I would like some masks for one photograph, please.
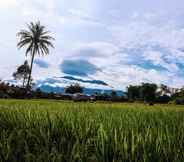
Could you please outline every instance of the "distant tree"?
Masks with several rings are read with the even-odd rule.
[[[144,83],[141,85],[140,93],[141,99],[145,101],[146,102],[154,102],[156,98],[157,85],[156,84]]]
[[[110,95],[110,100],[112,101],[116,101],[120,100],[120,98],[115,90],[112,90],[111,94]]]
[[[128,99],[133,101],[134,100],[140,99],[140,92],[141,86],[137,86],[129,85],[131,86],[127,87],[127,93]]]
[[[79,86],[81,85],[77,83],[72,85],[71,85],[65,88],[65,93],[75,94],[76,93],[83,93],[83,87]]]
[[[9,84],[4,82],[0,80],[0,90],[3,94],[4,93],[8,91]]]
[[[39,21],[35,23],[31,22],[31,23],[27,25],[28,29],[29,30],[21,30],[17,35],[19,39],[19,41],[17,45],[19,49],[23,47],[26,47],[26,57],[29,53],[31,56],[31,62],[29,75],[27,83],[27,89],[31,88],[30,87],[31,77],[33,65],[34,59],[36,54],[44,56],[49,54],[49,47],[55,48],[54,47],[51,41],[55,39],[49,35],[51,33],[45,29],[45,26],[42,26]]]
[[[40,88],[37,88],[34,92],[33,94],[34,98],[49,98],[48,93],[43,92]]]
[[[23,65],[21,65],[17,68],[16,72],[13,73],[13,76],[15,80],[22,80],[23,82],[22,88],[23,87],[24,89],[25,85],[25,84],[28,80],[29,75],[30,71],[30,68],[27,61],[25,61]]]
[[[102,100],[106,100],[104,101],[109,100],[111,99],[111,96],[107,93],[106,92],[101,94]]]
[[[129,100],[133,101],[138,100],[148,102],[154,102],[156,98],[157,94],[157,88],[158,88],[156,84],[144,83],[140,84],[142,85],[134,86],[130,85],[127,89],[127,95]]]
[[[116,91],[114,89],[111,93],[111,97],[113,98],[118,96]]]

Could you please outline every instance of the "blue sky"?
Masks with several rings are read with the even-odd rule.
[[[1,22],[0,39],[0,79],[10,79],[15,68],[25,61],[24,50],[17,50],[16,45],[17,41],[16,34],[19,30],[26,27],[26,23],[38,20],[50,30],[55,38],[55,49],[51,50],[51,54],[43,58],[37,57],[34,65],[33,76],[36,80],[52,77],[61,77],[69,74],[81,77],[92,78],[104,81],[118,89],[123,89],[130,84],[137,84],[143,82],[153,82],[166,84],[173,87],[182,87],[184,83],[184,0],[179,0],[109,0],[29,0],[0,0],[0,18]]]

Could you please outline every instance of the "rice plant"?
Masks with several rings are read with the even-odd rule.
[[[152,107],[141,104],[91,103],[78,103],[58,101],[36,100],[29,101],[13,100],[0,100],[0,161],[5,162],[22,162],[26,161],[34,162],[38,161],[51,162],[184,162],[184,107],[172,105],[157,105]]]

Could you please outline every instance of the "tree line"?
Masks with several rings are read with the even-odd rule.
[[[165,104],[169,103],[180,104],[184,104],[184,90],[183,88],[181,89],[177,92],[173,93],[169,93],[169,89],[167,86],[163,85],[159,86],[155,84],[147,83],[143,83],[140,85],[131,85],[127,87],[127,89],[122,96],[119,96],[115,90],[112,90],[112,92],[108,94],[106,93],[97,93],[92,94],[96,101],[102,101],[123,102],[138,102],[147,103],[151,105],[155,104],[156,103]],[[0,98],[5,98],[10,99],[8,98],[23,99],[53,99],[68,100],[72,100],[72,95],[78,93],[83,93],[84,87],[83,87],[78,84],[74,84],[69,86],[65,88],[65,93],[48,93],[44,92],[38,88],[34,90],[32,89],[27,92],[27,88],[19,86],[11,85],[2,81],[0,81]]]

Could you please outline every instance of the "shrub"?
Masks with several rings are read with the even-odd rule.
[[[156,98],[156,102],[159,103],[164,104],[169,103],[170,100],[171,102],[171,97],[167,95],[162,95],[164,96],[160,96]]]
[[[175,104],[180,105],[184,105],[184,98],[176,98],[175,100]]]

